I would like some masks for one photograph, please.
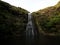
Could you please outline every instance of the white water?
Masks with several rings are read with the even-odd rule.
[[[26,45],[32,45],[34,38],[34,29],[32,21],[32,17],[31,13],[28,13],[28,21],[26,29],[26,40],[27,42],[25,43],[29,43]]]

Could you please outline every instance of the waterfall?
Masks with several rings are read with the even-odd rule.
[[[32,45],[34,38],[34,29],[32,21],[32,17],[31,13],[28,13],[28,21],[26,29],[26,45],[31,45]],[[27,44],[27,43],[28,43],[29,44]]]

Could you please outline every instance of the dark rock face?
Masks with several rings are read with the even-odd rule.
[[[44,9],[40,10],[36,12],[34,12],[32,13],[34,21],[35,24],[39,33],[39,36],[38,45],[60,45],[60,20],[59,22],[60,18],[60,1],[57,5],[50,7],[48,7]],[[46,35],[45,36],[45,34],[46,34]]]
[[[23,44],[24,40],[24,31],[26,30],[26,26],[28,19],[27,21],[28,17],[27,19],[28,15],[28,11],[24,9],[17,7],[11,5],[5,2],[1,1],[0,2],[0,41],[2,45],[6,45],[4,44],[9,45],[18,45]]]

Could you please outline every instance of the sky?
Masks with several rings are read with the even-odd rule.
[[[23,8],[31,12],[37,11],[44,8],[51,6],[56,5],[58,1],[60,1],[60,0],[2,0],[3,1],[10,3],[11,5]]]

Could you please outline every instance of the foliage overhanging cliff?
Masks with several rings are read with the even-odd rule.
[[[16,7],[9,4],[5,2],[1,1],[0,2],[0,39],[14,38],[15,38],[19,36],[20,38],[21,35],[25,30],[27,22],[27,17],[28,11],[19,7]]]
[[[32,14],[36,23],[39,28],[39,31],[43,30],[42,31],[42,32],[49,33],[53,35],[59,35],[60,33],[60,2],[59,2],[54,6],[48,7],[44,9],[40,10],[36,12],[33,12]]]

